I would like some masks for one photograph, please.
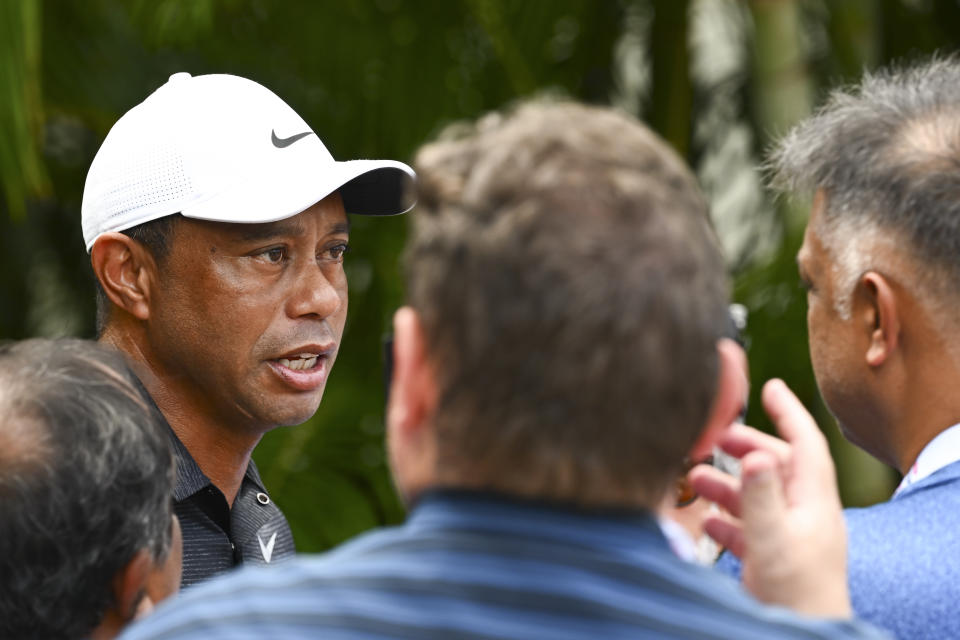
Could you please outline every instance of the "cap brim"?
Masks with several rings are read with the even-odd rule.
[[[205,200],[183,207],[181,214],[187,217],[220,222],[253,223],[273,222],[297,215],[334,192],[340,191],[346,212],[350,214],[378,216],[400,215],[408,211],[415,205],[415,172],[406,164],[390,160],[356,160],[352,161],[326,163],[321,167],[300,164],[286,167],[269,178],[262,176],[235,183],[233,187]]]
[[[340,186],[338,190],[343,200],[346,212],[350,214],[377,216],[388,216],[406,213],[414,206],[416,198],[414,186],[415,175],[412,169],[403,163],[392,161],[357,160],[340,163],[360,172],[355,177]]]

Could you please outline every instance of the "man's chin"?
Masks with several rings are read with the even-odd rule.
[[[312,398],[298,398],[288,403],[277,405],[269,412],[268,421],[273,427],[283,427],[300,425],[310,420],[316,413],[320,405],[323,393],[321,389]]]

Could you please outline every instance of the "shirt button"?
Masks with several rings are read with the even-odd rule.
[[[258,502],[262,505],[267,505],[270,501],[269,497],[264,492],[259,492],[256,497]]]

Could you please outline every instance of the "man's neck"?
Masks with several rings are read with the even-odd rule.
[[[231,506],[241,486],[253,450],[262,438],[262,432],[244,429],[241,424],[232,424],[222,416],[187,382],[166,374],[155,364],[156,360],[146,353],[141,342],[124,333],[107,330],[100,339],[101,343],[124,352],[130,360],[134,370],[175,433],[202,471],[223,494]]]
[[[960,422],[960,407],[955,405],[955,400],[933,388],[927,388],[923,394],[914,396],[914,403],[928,406],[909,413],[904,419],[899,434],[901,440],[894,445],[897,457],[897,467],[901,474],[907,473],[925,447],[943,431]]]
[[[951,349],[938,341],[933,343],[930,348],[924,350],[924,356],[919,358],[907,368],[908,374],[904,376],[905,383],[896,402],[900,409],[896,427],[896,441],[892,444],[896,457],[896,464],[899,471],[905,475],[926,446],[938,435],[955,424],[960,423],[960,396],[956,391],[960,384],[960,365],[954,362]]]
[[[251,436],[241,433],[220,422],[193,413],[181,403],[179,397],[164,387],[153,387],[144,383],[175,433],[202,471],[221,492],[231,506],[242,484],[253,450],[260,440],[260,436]]]

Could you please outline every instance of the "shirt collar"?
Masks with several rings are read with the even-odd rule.
[[[553,503],[520,498],[489,492],[462,490],[434,490],[421,495],[414,507],[405,526],[410,531],[456,529],[505,534],[512,536],[545,539],[601,549],[620,549],[629,552],[641,544],[657,546],[670,553],[668,544],[653,515],[645,509],[585,509],[575,505]]]
[[[179,502],[195,494],[201,490],[213,484],[203,472],[190,453],[171,427],[167,424],[170,438],[175,454],[177,470],[177,480],[174,492],[174,500]],[[244,482],[252,482],[261,492],[265,492],[261,478],[255,463],[251,458],[245,471]]]
[[[893,496],[897,496],[909,487],[919,482],[945,467],[960,460],[960,424],[956,424],[941,432],[925,446],[910,469],[901,481]]]
[[[245,479],[252,482],[260,491],[266,493],[266,492],[257,467],[252,458],[251,458],[248,464],[248,466],[245,472]]]
[[[208,486],[212,484],[170,426],[167,424],[171,444],[175,454],[177,473],[177,479],[174,491],[174,500],[179,502],[193,495]]]

